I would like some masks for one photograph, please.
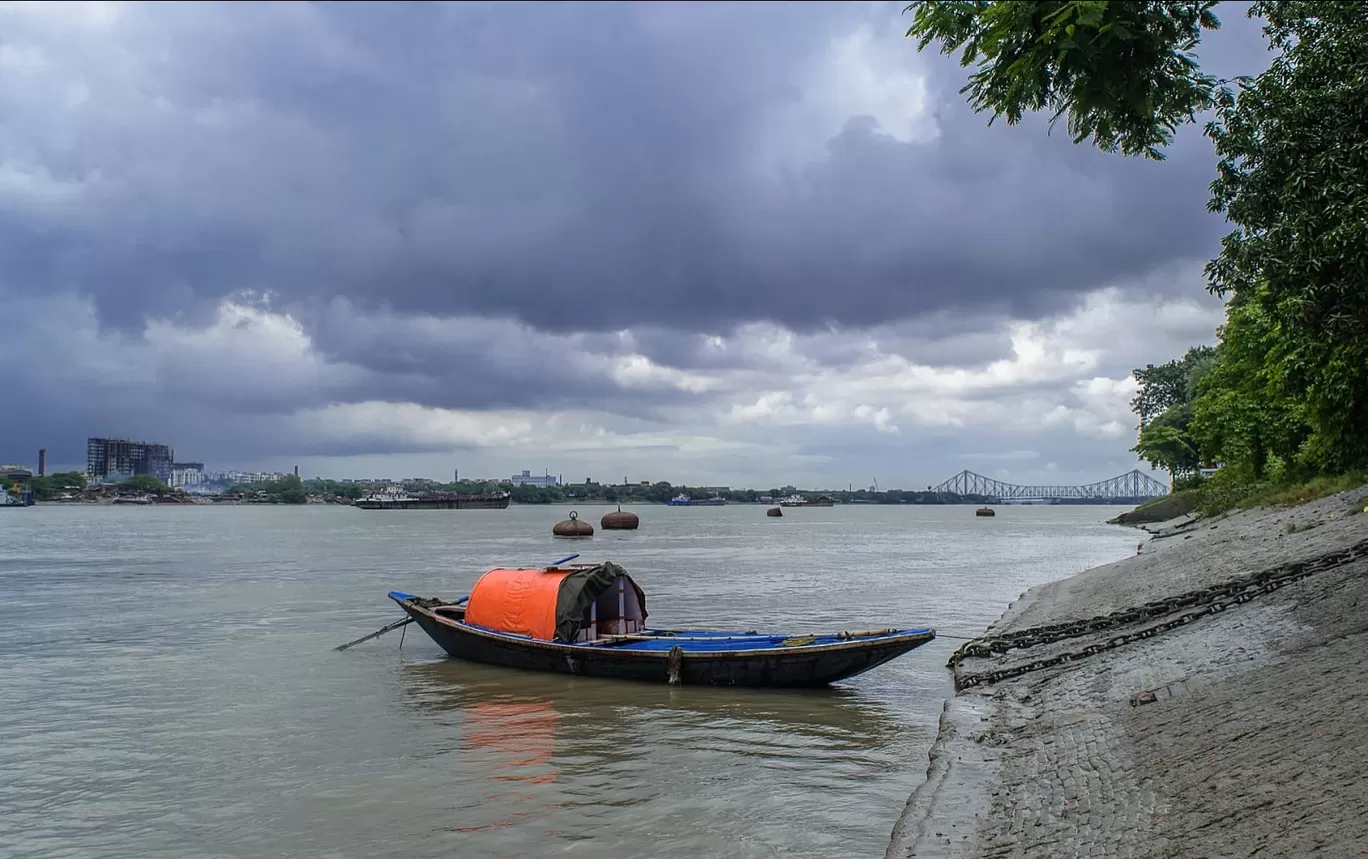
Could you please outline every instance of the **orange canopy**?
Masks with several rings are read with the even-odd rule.
[[[472,589],[467,605],[465,618],[467,622],[501,632],[525,635],[535,639],[550,641],[555,638],[559,589],[569,570],[517,569],[494,568],[488,571],[479,578]]]

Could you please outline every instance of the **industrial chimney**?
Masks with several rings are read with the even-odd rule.
[[[41,448],[38,453],[38,476],[42,477],[46,475],[46,448]]]
[[[298,465],[295,465],[293,469],[293,473],[296,478],[298,478],[299,474],[299,469]]]

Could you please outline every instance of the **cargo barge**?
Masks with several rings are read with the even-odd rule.
[[[0,508],[16,508],[33,506],[35,501],[34,494],[30,481],[32,477],[32,472],[26,468],[16,465],[0,466]]]
[[[835,505],[835,500],[829,496],[824,495],[816,498],[809,498],[799,495],[791,495],[779,501],[781,507],[831,507]]]
[[[425,510],[448,509],[507,509],[511,500],[511,492],[477,493],[424,493],[413,495],[403,492],[392,491],[372,494],[355,501],[353,506],[367,510]]]
[[[31,490],[24,488],[15,488],[9,489],[0,485],[0,508],[16,508],[34,506],[34,496]]]
[[[723,498],[718,496],[702,499],[694,499],[686,494],[681,494],[672,498],[667,502],[669,506],[725,506],[728,502]]]

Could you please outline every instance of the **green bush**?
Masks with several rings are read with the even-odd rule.
[[[1330,476],[1320,476],[1301,481],[1250,481],[1242,478],[1238,472],[1222,469],[1192,492],[1198,512],[1204,516],[1211,516],[1230,511],[1271,506],[1291,506],[1301,504],[1368,484],[1368,472],[1359,471]]]

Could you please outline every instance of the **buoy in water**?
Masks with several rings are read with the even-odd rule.
[[[981,507],[975,511],[975,516],[986,517],[991,517],[995,516],[995,511],[989,507]]]
[[[767,517],[783,517],[782,509],[778,507],[769,508],[766,512]]]
[[[561,537],[588,537],[593,535],[594,529],[592,525],[579,519],[576,511],[571,511],[568,519],[558,522],[553,528],[553,535]]]
[[[601,520],[601,527],[605,530],[638,530],[640,520],[637,514],[622,511],[619,504],[617,511],[606,513]]]

